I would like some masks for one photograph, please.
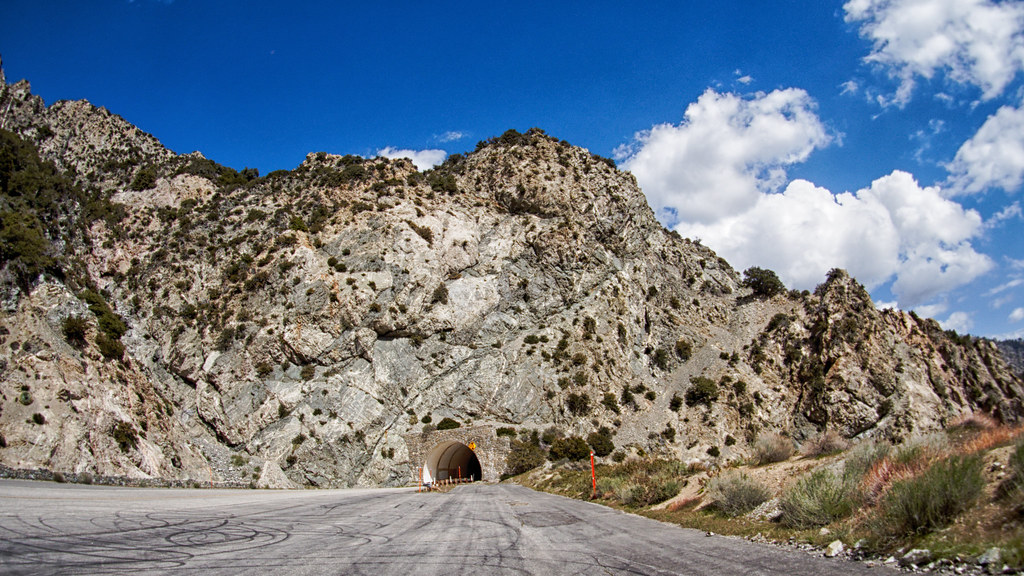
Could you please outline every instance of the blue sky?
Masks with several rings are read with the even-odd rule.
[[[48,104],[60,99],[86,99],[125,117],[180,154],[196,150],[225,165],[270,170],[296,167],[309,152],[410,156],[424,167],[506,130],[535,127],[617,161],[635,174],[662,223],[715,249],[740,270],[755,265],[775,269],[790,287],[813,289],[833,266],[847,268],[870,289],[875,301],[935,317],[947,328],[993,337],[1024,337],[1024,222],[1020,205],[1024,166],[1024,2],[991,0],[709,1],[643,3],[642,10],[624,2],[300,2],[164,0],[6,1],[0,7],[0,53],[9,82],[27,78]]]

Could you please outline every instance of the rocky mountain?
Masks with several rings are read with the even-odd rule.
[[[1009,364],[1018,374],[1024,377],[1024,339],[1008,340],[998,341],[997,344],[1004,357]]]
[[[745,457],[758,434],[780,431],[801,442],[828,427],[848,437],[902,439],[939,428],[978,411],[1010,423],[1024,416],[1024,387],[991,341],[942,331],[935,321],[875,307],[863,287],[837,269],[813,292],[785,291],[770,271],[752,269],[742,276],[710,249],[665,229],[656,221],[633,177],[609,161],[536,130],[504,133],[426,173],[405,161],[314,153],[294,170],[260,175],[221,166],[197,153],[178,155],[120,117],[83,101],[44,104],[25,81],[7,85],[0,74],[1,295],[0,322],[0,462],[6,466],[142,478],[327,486],[405,484],[417,470],[402,435],[421,432],[446,417],[461,423],[540,431],[551,426],[579,436],[607,426],[619,451],[684,459],[727,460]]]

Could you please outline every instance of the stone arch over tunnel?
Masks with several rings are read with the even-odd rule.
[[[427,483],[452,479],[479,481],[482,477],[482,469],[481,464],[476,454],[469,446],[458,441],[448,441],[437,444],[429,451],[423,465],[423,481]]]
[[[435,457],[441,468],[451,468],[450,460],[467,457],[466,453],[461,451],[445,456],[443,446],[450,448],[456,444],[463,445],[467,451],[471,445],[476,449],[471,451],[478,461],[480,472],[473,479],[488,482],[497,482],[506,468],[506,458],[510,450],[510,442],[508,436],[498,436],[496,428],[491,425],[477,425],[445,430],[435,430],[414,432],[403,435],[410,456],[406,463],[410,485],[418,485],[424,470],[429,471],[432,476],[439,472],[437,467],[431,469],[428,461]],[[459,474],[459,464],[455,464],[453,477]],[[468,478],[464,470],[463,475]]]

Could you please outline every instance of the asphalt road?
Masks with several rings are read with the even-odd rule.
[[[411,489],[274,491],[117,488],[0,480],[0,574],[193,574],[216,575],[259,574],[307,575],[334,574],[356,575],[569,574],[803,575],[896,574],[891,570],[838,559],[827,559],[800,552],[685,529],[596,505],[536,492],[512,485],[474,485],[461,487],[448,494],[418,493]]]

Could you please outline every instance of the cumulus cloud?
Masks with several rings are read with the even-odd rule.
[[[1004,105],[994,114],[988,118],[975,135],[960,147],[953,160],[945,166],[950,173],[949,186],[954,193],[977,193],[992,188],[1001,188],[1007,192],[1016,192],[1024,181],[1024,109]]]
[[[631,171],[642,183],[649,201],[662,221],[712,223],[748,209],[757,203],[762,193],[776,190],[786,182],[785,167],[804,160],[814,149],[828,144],[831,138],[814,111],[814,102],[804,90],[790,88],[748,98],[709,89],[687,108],[680,125],[662,124],[635,135],[633,143],[618,149],[616,153],[624,168]]]
[[[1011,312],[1009,316],[1009,320],[1013,322],[1019,322],[1024,320],[1024,308],[1016,308]]]
[[[378,150],[377,155],[383,157],[391,159],[406,158],[411,160],[418,170],[425,170],[436,166],[442,163],[447,155],[444,150],[436,149],[419,150],[403,149],[396,149],[391,146]]]
[[[993,261],[974,249],[970,241],[986,230],[979,214],[946,197],[938,186],[922,187],[908,172],[894,171],[856,192],[835,193],[802,179],[786,183],[786,167],[804,160],[815,148],[827,145],[831,138],[814,112],[814,104],[803,90],[787,89],[748,98],[708,90],[687,108],[683,122],[677,125],[663,124],[636,135],[632,144],[617,151],[624,168],[633,172],[660,220],[688,237],[699,238],[741,270],[755,265],[774,269],[790,287],[810,288],[821,282],[832,267],[844,268],[872,289],[889,281],[901,308],[907,309],[927,303],[941,294],[969,282],[993,268]]]
[[[883,104],[903,105],[910,100],[916,77],[929,79],[941,71],[953,82],[977,86],[982,92],[982,98],[988,100],[1000,95],[1024,65],[1024,5],[1017,2],[995,2],[991,0],[849,0],[844,6],[846,21],[860,23],[860,34],[873,43],[872,50],[865,60],[882,66],[901,83],[893,96],[880,99]]]
[[[941,328],[948,330],[953,330],[959,333],[968,333],[973,326],[973,321],[971,317],[967,312],[952,312],[947,319],[940,322]]]
[[[857,192],[836,194],[803,180],[792,181],[781,194],[762,193],[749,209],[706,223],[680,223],[676,228],[684,235],[700,238],[740,269],[754,265],[771,267],[792,287],[809,288],[821,282],[830,268],[844,268],[871,288],[893,279],[892,289],[901,308],[910,308],[927,302],[942,293],[971,281],[992,268],[993,264],[989,258],[975,251],[969,241],[983,230],[981,216],[943,197],[937,187],[921,187],[908,172],[895,171]]]

